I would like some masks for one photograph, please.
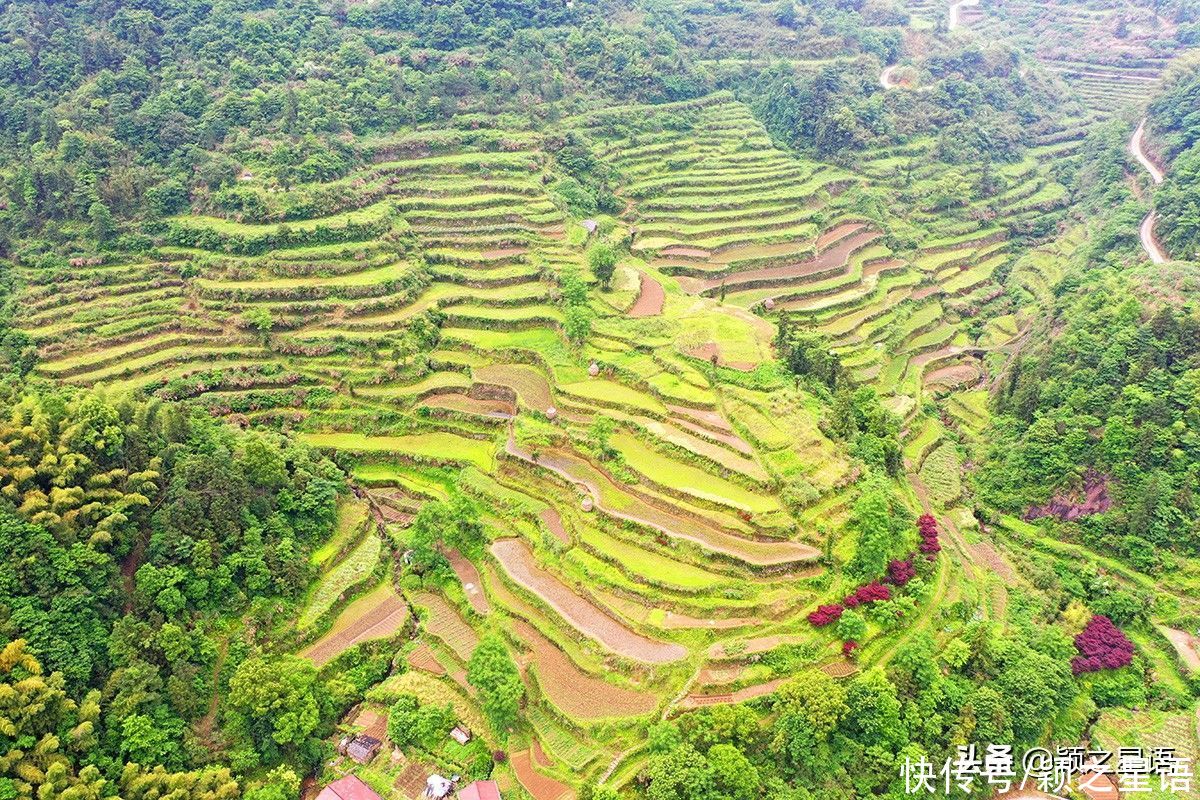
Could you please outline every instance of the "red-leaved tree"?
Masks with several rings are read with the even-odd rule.
[[[918,529],[922,540],[919,549],[928,559],[933,560],[941,549],[939,541],[939,533],[936,520],[932,515],[924,514],[918,520]]]
[[[1070,664],[1075,675],[1107,669],[1114,669],[1129,665],[1132,661],[1135,646],[1115,625],[1106,615],[1094,615],[1082,631],[1075,638],[1074,643],[1080,655],[1074,658]]]
[[[891,599],[891,593],[889,587],[876,581],[861,586],[853,593],[844,598],[843,602],[845,606],[853,608],[865,604],[878,601],[885,601]]]
[[[886,581],[891,584],[898,587],[903,587],[916,576],[916,572],[911,557],[905,561],[898,560],[894,560],[889,563]]]
[[[817,627],[822,627],[836,622],[841,616],[844,610],[843,606],[839,604],[833,604],[829,605],[822,605],[808,615],[807,619],[809,623]]]

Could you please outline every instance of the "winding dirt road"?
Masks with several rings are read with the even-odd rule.
[[[1164,174],[1144,151],[1144,143],[1146,118],[1142,118],[1130,141],[1129,148],[1130,152],[1151,176],[1154,184],[1161,184],[1164,180]]]
[[[1141,244],[1153,264],[1162,264],[1170,260],[1155,235],[1155,228],[1158,218],[1156,212],[1152,211],[1142,221],[1139,230]],[[1147,119],[1143,117],[1130,140],[1129,151],[1148,173],[1155,185],[1161,184],[1165,176],[1145,151],[1144,146],[1145,128]]]
[[[899,65],[890,65],[883,69],[880,75],[880,84],[885,90],[896,88],[901,84],[893,78],[893,74]]]
[[[1142,221],[1139,232],[1142,246],[1153,264],[1165,264],[1169,259],[1159,244],[1154,231],[1157,220],[1156,212],[1151,212]]]

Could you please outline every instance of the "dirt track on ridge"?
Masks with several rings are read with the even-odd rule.
[[[1158,185],[1164,181],[1165,177],[1163,173],[1145,151],[1144,146],[1145,128],[1147,119],[1143,116],[1129,143],[1129,151],[1150,176],[1153,184]],[[1139,235],[1142,246],[1153,264],[1163,264],[1170,260],[1160,244],[1155,233],[1155,228],[1158,218],[1157,213],[1152,210],[1143,220],[1139,229]]]

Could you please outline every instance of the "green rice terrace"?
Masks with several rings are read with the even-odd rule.
[[[353,775],[379,797],[421,799],[433,774],[496,780],[504,797],[561,800],[903,797],[903,758],[951,756],[959,743],[1167,747],[1200,755],[1200,544],[1197,540],[1195,261],[1195,60],[1200,24],[1184,3],[998,2],[646,4],[487,4],[379,3],[230,3],[231,27],[163,73],[150,51],[114,61],[61,96],[50,70],[3,130],[14,160],[0,204],[10,312],[0,349],[10,368],[0,442],[4,526],[45,525],[59,549],[29,533],[3,533],[51,563],[104,552],[106,620],[96,665],[69,675],[71,706],[48,731],[74,730],[95,705],[127,710],[70,778],[108,785],[93,796],[155,797],[163,766],[197,797],[291,798]],[[108,122],[51,119],[69,105],[115,115],[149,63],[157,102],[197,108],[196,152],[159,143],[116,157],[129,131],[184,126],[175,116]],[[139,11],[103,19],[96,39],[177,48],[211,8],[184,18]],[[33,606],[3,597],[0,623],[56,676],[65,650],[45,645]],[[156,213],[120,210],[118,163],[153,164],[132,186]],[[56,767],[11,778],[15,798],[77,763],[65,747]],[[6,74],[16,29],[48,12],[18,2],[0,60]],[[39,674],[14,643],[0,675]],[[291,44],[221,59],[271,31]],[[155,717],[143,696],[198,696]],[[139,642],[169,681],[138,673]],[[240,533],[176,540],[220,521]],[[73,166],[104,151],[102,177]],[[1117,655],[1086,650],[1107,635]]]

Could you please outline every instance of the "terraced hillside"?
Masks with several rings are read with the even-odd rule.
[[[558,794],[581,779],[630,778],[641,759],[624,757],[649,720],[662,714],[764,697],[802,665],[842,678],[857,671],[836,639],[805,619],[824,598],[854,589],[843,569],[855,548],[841,536],[857,491],[851,457],[821,428],[822,405],[778,371],[771,344],[781,320],[824,335],[856,384],[873,386],[906,422],[905,457],[916,491],[909,507],[955,506],[961,457],[951,436],[970,438],[986,426],[985,384],[1058,278],[1062,253],[1077,237],[1027,252],[1022,236],[1054,230],[1067,195],[1054,170],[1079,148],[1088,116],[1040,129],[1022,161],[1002,166],[937,166],[932,139],[874,152],[849,169],[807,160],[777,149],[747,107],[723,93],[684,103],[606,110],[564,121],[615,174],[623,213],[588,227],[564,211],[553,190],[561,176],[545,140],[527,130],[420,132],[371,142],[372,163],[338,181],[270,193],[245,180],[241,190],[261,194],[259,218],[181,215],[167,221],[167,244],[148,257],[81,263],[64,276],[27,272],[31,287],[19,323],[38,345],[46,377],[194,402],[240,423],[288,428],[348,466],[369,510],[326,558],[302,622],[332,618],[332,628],[314,627],[301,653],[322,666],[352,646],[415,626],[419,640],[406,658],[415,673],[470,708],[467,665],[486,631],[502,631],[517,654],[529,695],[530,753],[512,772],[529,792]],[[409,526],[424,506],[460,495],[476,501],[490,545],[477,552],[446,551],[453,581],[417,580],[398,594],[377,579],[390,551],[405,553]],[[1003,619],[1008,594],[988,565],[1002,558],[973,544],[950,522],[951,558],[937,561],[921,612],[893,631],[873,626],[862,639],[859,662],[886,664],[903,636],[929,627],[934,614],[984,591],[988,618]],[[631,244],[606,289],[591,286],[588,251],[597,237]],[[946,183],[990,187],[976,203],[945,196]],[[949,393],[946,418],[924,412],[925,398]],[[313,197],[329,198],[324,216],[301,216]]]
[[[1062,77],[1088,108],[1103,114],[1111,114],[1144,104],[1159,84],[1162,72],[1182,47],[1177,37],[1177,25],[1148,8],[1105,0],[1082,2],[1010,2],[991,5],[984,0],[982,18],[972,27],[983,36],[1012,37],[1025,45],[1048,70]]]
[[[1078,151],[1089,118],[1070,119],[1036,132],[1034,145],[1018,163],[948,169],[935,163],[932,140],[918,139],[902,147],[874,152],[853,171],[800,161],[777,150],[742,106],[718,96],[704,103],[637,111],[635,117],[652,122],[619,136],[607,131],[607,112],[588,120],[585,129],[601,141],[603,154],[623,176],[622,193],[629,201],[625,217],[637,232],[632,251],[645,259],[641,286],[665,284],[687,296],[717,298],[726,306],[774,319],[782,317],[825,334],[857,382],[874,384],[902,415],[917,404],[925,378],[939,386],[969,385],[981,376],[981,357],[1016,336],[1020,320],[1004,312],[993,315],[983,309],[1046,296],[1047,282],[1032,267],[1009,273],[1024,253],[1009,242],[1037,228],[1051,231],[1068,193],[1054,178],[1056,165]],[[966,188],[990,182],[990,193],[977,203],[939,199],[939,186],[949,174]],[[751,367],[712,342],[701,342],[692,352],[732,367]],[[889,208],[906,208],[906,214],[879,213],[881,199]]]
[[[478,502],[491,545],[471,558],[448,552],[456,583],[404,591],[403,603],[372,582],[381,558],[378,537],[348,538],[340,557],[326,560],[310,619],[334,613],[333,628],[302,651],[323,665],[357,642],[395,635],[414,608],[421,640],[409,663],[467,698],[466,665],[485,630],[502,630],[517,649],[534,701],[528,717],[547,762],[531,761],[523,782],[552,775],[568,783],[618,767],[631,734],[652,715],[763,696],[800,664],[817,665],[840,677],[854,671],[837,642],[804,619],[831,590],[820,557],[844,562],[854,550],[826,541],[847,519],[852,461],[819,427],[820,405],[776,371],[770,344],[782,313],[825,333],[859,382],[877,385],[902,414],[916,407],[925,388],[970,386],[982,375],[982,357],[1018,336],[1019,317],[991,319],[979,330],[974,311],[1009,289],[1039,297],[1054,278],[1007,246],[1011,234],[1058,207],[1063,190],[1049,178],[1049,163],[1077,146],[1078,126],[1049,130],[1024,162],[1006,168],[986,220],[951,214],[917,201],[942,174],[921,168],[931,142],[879,153],[853,170],[802,160],[775,148],[746,107],[721,94],[690,103],[598,113],[569,122],[618,173],[625,213],[603,223],[606,238],[633,240],[608,290],[589,292],[590,332],[582,345],[566,337],[574,275],[586,279],[591,234],[553,201],[554,165],[536,135],[514,130],[411,135],[372,143],[373,163],[338,182],[360,191],[339,195],[335,183],[264,194],[263,209],[297,208],[307,196],[350,196],[322,217],[276,221],[185,215],[168,221],[168,242],[153,258],[82,265],[69,278],[79,289],[28,306],[21,323],[40,346],[45,376],[190,400],[243,423],[287,427],[349,465],[389,546],[403,549],[408,526],[424,505],[462,493]],[[937,574],[930,609],[959,600],[956,576],[974,568],[967,560],[947,562]],[[898,633],[879,630],[863,640],[865,660],[887,660]],[[883,194],[911,205],[908,216],[877,215],[863,199]],[[329,605],[345,593],[363,596],[342,611]],[[913,450],[917,469],[941,438]]]
[[[0,530],[21,557],[0,565],[10,693],[61,687],[66,699],[12,722],[20,745],[0,772],[16,794],[310,796],[337,779],[385,798],[424,800],[433,774],[496,782],[506,800],[753,800],[899,797],[904,758],[953,759],[959,745],[1158,744],[1194,727],[1200,673],[1193,247],[1196,91],[1177,56],[1197,34],[1187,0],[676,0],[48,4],[16,0],[0,9]]]
[[[493,545],[473,561],[453,554],[462,590],[406,592],[406,603],[421,610],[424,654],[413,663],[460,682],[481,628],[499,628],[526,650],[525,677],[537,689],[536,736],[567,779],[581,766],[600,772],[617,753],[567,747],[599,722],[628,726],[687,698],[765,693],[781,675],[748,665],[765,650],[784,644],[815,664],[843,664],[832,638],[814,634],[803,618],[815,601],[824,533],[845,514],[843,489],[851,479],[848,457],[820,431],[814,399],[790,388],[770,365],[773,327],[738,304],[678,290],[671,270],[634,261],[620,266],[612,289],[591,299],[592,332],[582,347],[565,338],[566,284],[584,268],[588,232],[557,209],[546,189],[551,164],[533,135],[483,132],[409,137],[376,143],[377,161],[341,181],[359,188],[356,203],[320,217],[281,222],[186,215],[169,220],[168,245],[146,260],[113,258],[73,269],[69,276],[38,276],[20,322],[41,348],[41,374],[72,383],[193,401],[244,424],[283,426],[350,465],[394,547],[421,506],[457,490],[479,501]],[[779,187],[770,207],[788,216],[768,227],[781,244],[760,252],[754,201],[723,218],[701,212],[679,246],[742,246],[733,252],[755,264],[813,251],[816,209],[795,200],[794,181],[832,198],[849,176],[773,152],[760,172]],[[379,588],[338,616],[331,632],[304,651],[322,665],[356,642],[394,635],[407,613]],[[328,578],[308,617],[322,617],[341,593],[360,593],[379,561],[379,539],[368,537],[321,565]],[[719,151],[733,136],[763,137],[741,109],[710,145]],[[689,215],[687,195],[659,205],[661,226]],[[337,188],[306,186],[263,202],[290,208],[302,194]],[[721,167],[688,176],[700,199],[708,192]],[[715,370],[728,364],[736,376],[759,366],[760,378],[718,383]],[[600,418],[615,423],[602,458],[594,441]],[[652,284],[667,288],[658,301],[626,313]],[[653,241],[650,223],[639,223],[638,253]],[[727,114],[741,107],[719,100],[706,113]],[[595,695],[585,708],[574,693],[581,684]]]

